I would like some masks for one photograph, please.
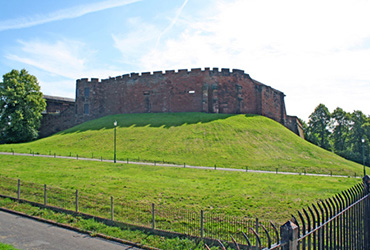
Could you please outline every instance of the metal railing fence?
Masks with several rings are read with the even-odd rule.
[[[192,237],[212,239],[226,242],[231,241],[230,234],[237,242],[244,242],[246,235],[250,240],[251,245],[258,245],[267,246],[268,238],[265,232],[264,228],[273,232],[272,237],[276,238],[277,236],[270,223],[247,217],[219,214],[206,210],[196,211],[191,209],[146,203],[135,202],[100,194],[91,194],[78,190],[67,189],[32,183],[6,177],[0,175],[0,196],[5,197],[10,197],[36,203],[48,207],[54,207],[75,212],[94,216],[130,225],[142,227],[153,230],[159,230],[176,233]],[[253,228],[254,232],[261,233],[258,239],[250,229]]]

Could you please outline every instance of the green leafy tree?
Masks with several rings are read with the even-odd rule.
[[[352,160],[356,161],[360,163],[362,162],[362,139],[365,139],[365,141],[368,141],[368,138],[366,136],[366,132],[365,128],[368,121],[368,119],[362,112],[357,110],[358,111],[354,111],[351,115],[351,126],[349,136],[349,140],[351,144],[351,148],[352,154],[351,156]]]
[[[346,150],[347,145],[346,144],[350,129],[350,123],[351,119],[350,114],[346,112],[342,109],[338,107],[338,108],[335,109],[331,115],[334,127],[333,131],[331,135],[331,140],[332,138],[334,152],[338,153],[338,154],[342,155]]]
[[[13,70],[3,76],[3,82],[0,82],[0,140],[2,143],[23,142],[35,139],[38,135],[38,130],[42,116],[42,111],[45,110],[46,104],[43,95],[40,91],[40,87],[35,76],[31,75],[23,68],[21,71]]]
[[[329,150],[330,148],[329,137],[330,133],[331,119],[331,115],[328,109],[324,104],[319,104],[316,108],[313,113],[309,116],[307,139],[308,140],[317,145],[325,149]]]

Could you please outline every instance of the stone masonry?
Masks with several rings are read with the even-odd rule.
[[[76,99],[74,109],[74,115],[68,110],[60,114],[60,118],[54,117],[55,123],[62,129],[93,119],[113,114],[130,113],[190,112],[224,113],[237,114],[259,114],[270,118],[286,126],[299,135],[299,123],[296,117],[286,115],[284,99],[285,94],[253,79],[241,70],[217,69],[206,68],[202,69],[180,70],[176,71],[172,70],[141,73],[133,73],[101,80],[94,78],[90,79],[84,78],[77,80],[76,87]],[[40,131],[41,136],[47,136],[48,132]],[[52,125],[50,118],[47,126],[43,126],[44,128]]]

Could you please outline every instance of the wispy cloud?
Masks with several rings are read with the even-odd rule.
[[[366,1],[332,0],[325,2],[315,0],[305,3],[292,0],[272,1],[219,1],[216,5],[218,10],[215,15],[208,17],[206,9],[202,20],[189,22],[184,30],[179,36],[167,38],[161,45],[147,53],[143,54],[140,60],[144,68],[151,70],[174,68],[207,67],[218,67],[241,68],[257,79],[282,91],[287,94],[287,106],[290,114],[304,114],[302,118],[307,117],[320,102],[325,103],[330,109],[340,106],[350,111],[354,109],[365,109],[365,103],[368,99],[365,93],[370,90],[370,73],[366,68],[366,61],[370,52],[368,44],[370,37],[370,31],[366,25],[370,21],[370,17],[367,12],[370,7],[370,2]],[[361,93],[349,90],[349,86],[361,86],[366,86]]]
[[[15,53],[8,53],[5,57],[6,59],[34,67],[52,76],[60,76],[67,79],[71,79],[73,83],[77,79],[87,77],[108,78],[106,77],[122,74],[120,71],[110,69],[110,67],[104,67],[103,69],[93,63],[96,61],[94,59],[96,52],[89,49],[85,43],[78,41],[67,39],[63,39],[55,42],[48,42],[36,40],[30,41],[18,41],[19,46]]]
[[[160,41],[162,36],[170,30],[176,23],[182,12],[188,1],[189,0],[185,0],[180,8],[176,11],[176,15],[172,20],[170,24],[161,32],[157,39],[156,45],[156,49]]]
[[[108,0],[106,1],[100,2],[83,5],[80,5],[60,10],[50,13],[42,15],[38,15],[2,21],[0,23],[0,31],[8,30],[25,28],[60,20],[77,18],[90,13],[101,11],[108,9],[122,6],[141,1],[142,0]]]

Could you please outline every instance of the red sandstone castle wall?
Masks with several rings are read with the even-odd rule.
[[[212,69],[207,68],[203,70],[199,69],[172,71],[158,72],[137,74],[133,73],[103,80],[101,82],[97,79],[85,79],[77,80],[76,89],[76,116],[78,120],[83,121],[112,114],[127,113],[170,112],[200,112],[223,113],[246,113],[263,115],[285,124],[286,116],[284,98],[283,93],[250,78],[244,71],[224,69],[220,71],[216,68]],[[86,97],[85,89],[89,88],[89,93]],[[86,105],[88,105],[88,111],[85,115]]]

